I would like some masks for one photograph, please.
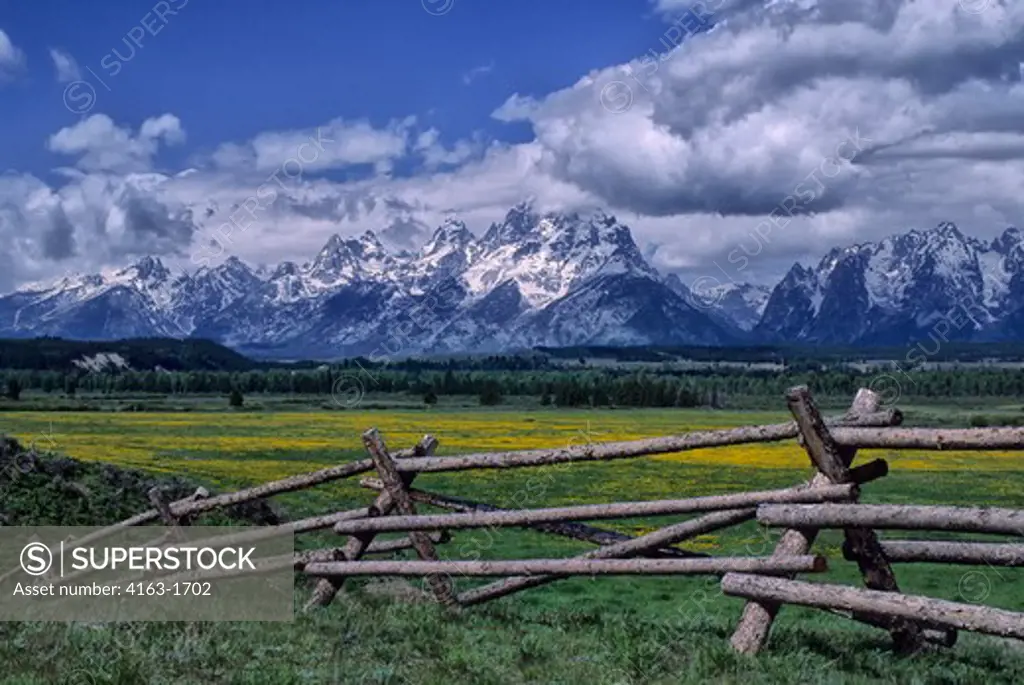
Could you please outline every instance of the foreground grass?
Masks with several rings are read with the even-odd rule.
[[[433,605],[397,601],[370,591],[373,586],[356,581],[335,605],[291,623],[71,625],[0,624],[0,682],[19,683],[811,683],[1024,683],[1024,652],[1005,641],[963,634],[956,649],[901,659],[890,653],[888,635],[823,613],[789,607],[782,612],[768,648],[757,659],[735,655],[727,645],[743,602],[722,595],[715,579],[643,578],[578,578],[552,584],[449,616]],[[188,476],[223,490],[363,457],[358,435],[367,426],[377,425],[393,446],[406,446],[428,431],[440,437],[443,453],[548,447],[786,420],[784,412],[630,411],[498,411],[93,414],[14,412],[0,414],[0,429],[79,458]],[[696,451],[657,458],[506,471],[423,474],[416,486],[509,507],[680,497],[791,486],[809,477],[806,454],[793,442]],[[864,501],[1024,507],[1024,463],[1018,453],[864,453],[860,460],[884,455],[892,464],[889,477],[865,487]],[[903,591],[1024,611],[1024,570],[910,565],[896,568]],[[462,530],[440,553],[450,559],[567,556],[590,549],[584,544],[520,530]],[[364,504],[373,496],[351,481],[278,498],[292,518]],[[779,536],[752,523],[691,541],[683,547],[713,554],[769,555]],[[831,558],[832,569],[822,580],[859,585],[855,566],[841,560],[839,533],[825,533],[814,550]],[[628,533],[641,534],[679,518],[667,517],[601,523]],[[337,544],[336,537],[326,534],[299,539],[303,545]],[[309,591],[298,590],[295,603],[301,607]],[[460,590],[479,581],[459,579]]]
[[[740,605],[725,614],[695,611],[692,597],[666,586],[678,611],[671,619],[657,620],[634,611],[611,611],[599,604],[581,603],[577,609],[544,611],[507,601],[449,616],[434,604],[407,604],[357,591],[312,616],[301,616],[293,624],[170,624],[60,625],[30,624],[0,627],[0,655],[5,665],[4,683],[31,685],[62,683],[72,684],[307,683],[453,684],[586,683],[615,685],[649,683],[1018,683],[1024,680],[1024,662],[1018,649],[1000,641],[963,636],[957,649],[901,658],[892,655],[885,635],[855,626],[838,630],[835,622],[794,609],[773,634],[772,647],[757,658],[738,656],[727,645]]]

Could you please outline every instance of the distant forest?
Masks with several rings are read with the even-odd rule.
[[[254,361],[210,341],[132,340],[112,344],[45,339],[29,341],[0,341],[0,382],[10,398],[26,389],[61,394],[142,392],[171,395],[244,393],[329,395],[342,393],[422,395],[428,403],[446,395],[478,395],[484,404],[499,404],[505,396],[537,396],[543,404],[559,406],[684,407],[727,406],[731,397],[778,397],[792,385],[807,384],[818,395],[851,397],[859,387],[873,387],[883,394],[899,392],[902,397],[1024,397],[1024,370],[987,366],[964,366],[946,370],[865,371],[812,358],[742,359],[736,349],[710,351],[702,348],[576,348],[557,350],[539,349],[526,354],[392,361],[373,361],[361,358],[326,364],[315,362],[276,364]],[[733,357],[731,365],[687,367],[670,364],[665,355],[678,359],[683,350],[697,349],[711,361],[722,362],[721,357]],[[113,352],[122,355],[130,369],[76,367],[73,360]],[[786,362],[785,370],[755,365],[757,361]],[[826,349],[818,354],[830,357],[834,352]]]

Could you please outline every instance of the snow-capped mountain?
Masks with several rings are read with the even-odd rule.
[[[802,341],[831,344],[882,345],[902,344],[936,335],[942,340],[1018,340],[1024,338],[1024,282],[1021,268],[1024,263],[1024,234],[1012,227],[990,243],[964,235],[956,225],[947,222],[925,231],[914,230],[879,241],[830,251],[814,269],[796,264],[773,290],[754,333],[760,339],[779,341]]]
[[[113,273],[65,278],[0,297],[0,337],[49,335],[87,339],[159,336],[210,338],[251,353],[326,357],[359,354],[394,355],[439,351],[491,351],[582,344],[728,344],[740,331],[717,310],[714,315],[681,297],[643,258],[627,227],[608,214],[537,214],[529,204],[519,204],[479,239],[454,217],[436,229],[419,251],[390,251],[372,231],[351,239],[333,236],[308,264],[284,263],[256,271],[235,257],[192,273],[173,274],[153,257]]]

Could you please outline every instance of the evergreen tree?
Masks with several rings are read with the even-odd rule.
[[[479,394],[479,403],[483,406],[494,406],[502,403],[503,398],[501,392],[501,386],[495,381],[486,381]]]
[[[6,381],[6,390],[5,394],[7,398],[13,401],[18,401],[20,398],[22,387],[21,383],[18,378],[14,376],[9,376]]]

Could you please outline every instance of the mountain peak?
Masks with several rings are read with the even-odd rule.
[[[483,239],[484,243],[492,247],[520,242],[536,228],[541,218],[534,210],[532,201],[524,201],[517,204],[510,209],[501,223],[492,224]]]
[[[454,250],[463,249],[474,241],[474,237],[467,227],[465,223],[460,220],[452,218],[447,218],[434,232],[431,238],[422,250],[424,255],[432,255],[444,250],[450,249]]]
[[[344,247],[344,241],[339,234],[336,233],[331,235],[329,239],[321,249],[319,254],[335,253]]]
[[[1007,257],[1012,251],[1021,250],[1024,239],[1024,235],[1021,230],[1015,227],[1008,227],[1002,234],[994,239],[991,244],[991,249]]]
[[[943,237],[963,240],[965,237],[956,224],[948,221],[944,221],[939,223],[934,230],[935,233]]]
[[[143,281],[163,281],[172,274],[158,257],[144,256],[133,264],[117,272],[117,275],[132,278],[137,278]]]

